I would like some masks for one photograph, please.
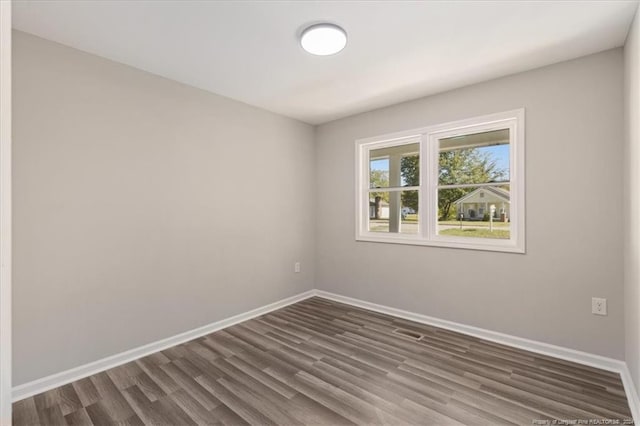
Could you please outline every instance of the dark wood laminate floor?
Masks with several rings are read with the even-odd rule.
[[[246,322],[15,403],[14,408],[14,425],[116,424],[127,425],[257,424],[262,425],[326,424],[331,425],[356,424],[467,424],[472,425],[531,424],[536,420],[618,419],[622,422],[631,416],[619,375],[501,345],[445,330],[317,298],[312,298]]]

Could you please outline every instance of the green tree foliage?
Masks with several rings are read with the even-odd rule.
[[[489,153],[483,152],[476,148],[445,151],[441,152],[439,156],[439,185],[484,183],[501,181],[506,175],[506,171],[497,167],[496,161]],[[440,220],[454,219],[456,212],[452,210],[453,202],[475,189],[474,188],[441,189],[438,194],[438,204]],[[419,156],[408,156],[401,159],[401,173],[405,186],[419,186]],[[418,191],[409,191],[402,194],[403,205],[418,211]]]
[[[416,155],[403,157],[401,159],[401,175],[404,182],[405,186],[419,186],[419,157]],[[418,212],[418,205],[419,201],[418,196],[418,191],[406,191],[402,193],[402,205],[412,209],[416,212]]]
[[[387,188],[389,185],[389,172],[386,170],[380,170],[374,169],[370,171],[370,182],[371,188]],[[371,193],[369,197],[373,198],[377,196],[380,196],[382,200],[388,203],[389,201],[389,192],[380,192],[378,193]]]
[[[487,152],[482,152],[476,148],[463,149],[440,152],[439,159],[439,185],[466,184],[496,182],[503,180],[506,174],[505,170],[498,168],[496,160]],[[476,188],[456,188],[454,189],[444,189],[439,191],[438,196],[438,204],[440,220],[450,219],[457,212],[451,212],[452,203]]]

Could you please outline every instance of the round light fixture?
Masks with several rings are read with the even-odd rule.
[[[301,37],[301,45],[303,49],[312,54],[322,56],[331,55],[340,52],[346,46],[347,38],[346,32],[340,27],[336,25],[327,23],[323,23],[310,26],[303,31]]]

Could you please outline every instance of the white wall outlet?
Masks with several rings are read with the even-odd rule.
[[[603,298],[599,298],[593,297],[592,300],[592,314],[601,315],[607,315],[607,299]]]
[[[296,262],[294,265],[294,272],[296,273],[300,273],[301,271],[301,266],[300,262]]]

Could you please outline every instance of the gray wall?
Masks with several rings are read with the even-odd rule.
[[[640,203],[640,51],[640,10],[636,16],[627,40],[624,51],[625,75],[625,150],[624,154],[625,164],[624,210],[625,214],[624,223],[626,231],[624,235],[625,269],[624,286],[625,306],[625,336],[626,352],[625,357],[636,387],[640,395]]]
[[[14,301],[14,386],[237,314],[313,288],[314,226],[314,134],[311,126],[16,31],[14,41]],[[302,261],[302,274],[293,274],[294,261]]]
[[[320,126],[316,133],[317,202],[317,231],[316,286],[320,289],[440,318],[620,359],[624,358],[622,217],[623,61],[621,48],[347,118]],[[361,242],[354,241],[354,139],[513,109],[526,108],[526,209],[527,251],[526,255]],[[591,296],[608,298],[609,315],[604,317],[591,314]]]
[[[637,212],[639,152],[637,120],[629,120],[627,143],[623,144],[623,56],[618,49],[347,118],[318,127],[315,132],[307,125],[16,31],[14,41],[14,384],[18,385],[239,313],[312,288],[317,288],[454,321],[617,358],[624,358],[623,273],[623,236],[628,234],[626,273],[626,358],[639,384],[638,278],[639,226],[636,213],[625,216],[623,235],[623,146],[634,154],[626,157],[631,184],[624,191],[629,212]],[[358,242],[354,242],[354,139],[522,107],[526,107],[527,145],[527,255]],[[638,76],[638,21],[625,53],[628,75]],[[591,296],[608,297],[610,315],[600,318],[589,313]],[[627,97],[627,114],[638,117],[637,78],[626,80],[636,95]],[[302,274],[293,274],[294,261],[302,261]]]

